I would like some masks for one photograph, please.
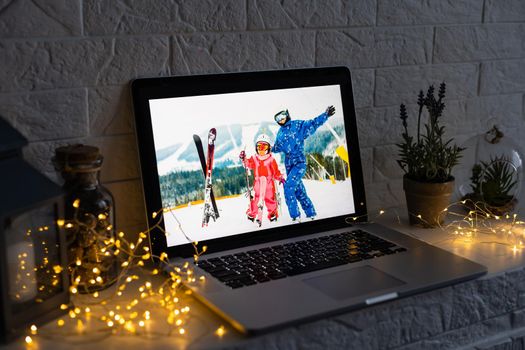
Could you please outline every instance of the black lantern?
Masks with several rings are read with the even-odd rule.
[[[66,259],[66,245],[63,230],[63,194],[61,188],[29,165],[22,157],[21,148],[27,144],[27,140],[16,130],[0,117],[0,305],[0,342],[7,342],[27,331],[31,325],[46,322],[63,313],[59,305],[69,303],[69,284]]]

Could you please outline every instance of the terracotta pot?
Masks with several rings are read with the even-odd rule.
[[[405,192],[410,225],[417,225],[429,228],[436,227],[443,223],[445,215],[444,209],[448,207],[454,187],[454,179],[444,183],[434,183],[414,181],[405,176],[403,179],[403,188]]]

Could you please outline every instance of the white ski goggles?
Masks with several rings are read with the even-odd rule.
[[[289,115],[287,110],[277,113],[274,117],[275,121],[278,123],[286,119]]]

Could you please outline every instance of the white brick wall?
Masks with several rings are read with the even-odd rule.
[[[352,68],[363,161],[370,208],[392,206],[404,201],[401,185],[401,173],[394,160],[401,126],[397,117],[399,103],[406,103],[412,111],[419,90],[446,80],[448,87],[448,106],[443,120],[450,136],[463,140],[497,123],[525,148],[525,26],[525,1],[521,0],[330,0],[279,1],[275,0],[211,0],[193,1],[159,0],[124,2],[109,0],[19,0],[0,4],[0,114],[14,124],[31,142],[25,153],[28,160],[52,178],[57,179],[49,160],[56,146],[79,141],[100,146],[105,156],[102,178],[116,196],[120,228],[132,230],[143,225],[141,192],[128,86],[130,79],[139,77],[333,65],[345,65]]]

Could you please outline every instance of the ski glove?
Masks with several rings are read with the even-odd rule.
[[[329,117],[335,114],[335,108],[334,106],[331,106],[327,107],[327,108],[325,112],[328,116]]]
[[[240,159],[244,161],[244,160],[246,157],[245,151],[244,150],[240,152],[239,157]]]

